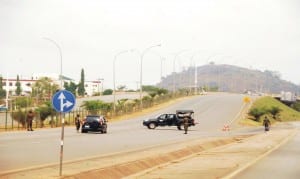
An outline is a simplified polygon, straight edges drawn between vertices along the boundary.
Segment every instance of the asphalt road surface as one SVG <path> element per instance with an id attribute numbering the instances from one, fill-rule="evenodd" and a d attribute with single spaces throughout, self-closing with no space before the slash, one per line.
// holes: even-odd
<path id="1" fill-rule="evenodd" d="M 90 157 L 110 154 L 159 145 L 177 142 L 190 139 L 195 139 L 207 136 L 216 136 L 224 134 L 221 130 L 223 126 L 234 118 L 241 108 L 243 101 L 243 95 L 237 94 L 223 94 L 219 94 L 203 96 L 197 96 L 166 107 L 155 112 L 127 120 L 108 123 L 108 134 L 87 133 L 89 134 L 76 133 L 75 127 L 66 127 L 64 131 L 64 150 L 63 161 L 70 161 Z M 55 164 L 59 163 L 61 128 L 53 129 L 42 129 L 31 132 L 24 131 L 0 133 L 0 171 L 4 172 L 9 170 L 13 170 L 42 165 Z M 158 127 L 154 130 L 150 130 L 146 127 L 142 125 L 142 121 L 147 118 L 154 117 L 162 113 L 173 113 L 178 109 L 191 109 L 195 111 L 195 119 L 199 124 L 190 128 L 188 135 L 184 135 L 182 131 L 177 130 L 177 127 Z"/>
<path id="2" fill-rule="evenodd" d="M 300 134 L 298 131 L 298 134 L 285 144 L 253 165 L 237 175 L 233 178 L 240 179 L 246 179 L 261 178 L 284 179 L 296 179 L 300 178 L 300 149 L 299 151 L 300 145 Z M 300 129 L 299 123 L 294 123 L 294 125 L 298 125 L 298 129 Z"/>

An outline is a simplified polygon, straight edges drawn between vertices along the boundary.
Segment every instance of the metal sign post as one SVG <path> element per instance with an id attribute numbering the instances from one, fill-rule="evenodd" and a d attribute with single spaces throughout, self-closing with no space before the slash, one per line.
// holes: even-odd
<path id="1" fill-rule="evenodd" d="M 61 90 L 54 94 L 54 95 L 52 99 L 52 105 L 57 112 L 60 112 L 60 116 L 62 124 L 61 138 L 60 147 L 60 167 L 59 176 L 63 175 L 62 174 L 62 170 L 63 154 L 64 136 L 64 113 L 71 111 L 74 107 L 76 102 L 75 100 L 75 96 L 69 91 L 65 90 Z"/>

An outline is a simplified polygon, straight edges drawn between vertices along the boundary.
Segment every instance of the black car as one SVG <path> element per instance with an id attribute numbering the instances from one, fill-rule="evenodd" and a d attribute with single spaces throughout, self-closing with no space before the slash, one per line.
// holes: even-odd
<path id="1" fill-rule="evenodd" d="M 154 129 L 158 126 L 177 126 L 178 130 L 182 130 L 183 128 L 183 118 L 188 116 L 189 126 L 193 126 L 196 124 L 194 119 L 193 117 L 194 111 L 192 110 L 177 110 L 176 113 L 161 114 L 155 118 L 147 119 L 143 121 L 143 125 L 148 127 L 150 129 Z"/>
<path id="2" fill-rule="evenodd" d="M 86 133 L 90 131 L 95 132 L 107 133 L 107 121 L 104 116 L 98 115 L 87 115 L 82 125 L 81 130 L 82 133 Z"/>

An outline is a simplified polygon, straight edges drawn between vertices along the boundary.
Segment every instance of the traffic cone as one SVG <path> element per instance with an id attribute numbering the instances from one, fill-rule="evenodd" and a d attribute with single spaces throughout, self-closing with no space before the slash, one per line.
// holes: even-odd
<path id="1" fill-rule="evenodd" d="M 230 130 L 229 125 L 225 124 L 227 125 L 224 125 L 222 130 L 225 131 L 229 131 Z"/>

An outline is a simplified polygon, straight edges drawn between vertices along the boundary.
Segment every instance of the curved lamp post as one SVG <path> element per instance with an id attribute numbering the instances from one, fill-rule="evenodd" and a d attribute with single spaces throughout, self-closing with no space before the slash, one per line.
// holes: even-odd
<path id="1" fill-rule="evenodd" d="M 113 92 L 114 96 L 113 94 L 114 98 L 114 102 L 113 105 L 114 115 L 116 110 L 115 101 L 116 100 L 115 97 L 116 90 L 115 87 L 115 63 L 117 59 L 117 56 L 121 55 L 121 54 L 129 52 L 128 50 L 124 50 L 119 52 L 114 56 L 113 65 L 113 81 L 114 85 L 113 83 L 114 88 Z"/>
<path id="2" fill-rule="evenodd" d="M 60 113 L 60 116 L 62 125 L 61 138 L 60 155 L 60 165 L 59 176 L 63 175 L 62 174 L 62 169 L 63 153 L 64 136 L 64 119 L 62 113 Z M 58 48 L 60 56 L 60 89 L 64 88 L 63 87 L 62 70 L 62 52 L 60 46 L 53 40 L 49 38 L 44 37 L 43 39 L 50 41 L 52 43 Z"/>
<path id="3" fill-rule="evenodd" d="M 143 59 L 146 52 L 147 52 L 152 48 L 156 47 L 160 47 L 162 45 L 160 44 L 156 44 L 158 45 L 154 45 L 147 48 L 141 53 L 141 55 L 140 59 L 141 57 L 140 61 L 141 59 L 140 66 L 141 64 L 140 69 L 140 104 L 141 110 L 143 109 L 142 96 L 142 75 L 143 63 Z"/>
<path id="4" fill-rule="evenodd" d="M 173 62 L 173 96 L 175 93 L 175 75 L 176 77 L 175 72 L 175 62 L 180 54 L 186 51 L 187 51 L 187 49 L 183 49 L 185 50 L 182 50 L 175 54 L 175 56 Z"/>
<path id="5" fill-rule="evenodd" d="M 64 88 L 63 87 L 63 80 L 62 77 L 63 79 L 62 74 L 62 51 L 59 45 L 53 40 L 49 38 L 45 37 L 42 38 L 49 41 L 52 43 L 58 48 L 60 56 L 60 89 Z"/>

